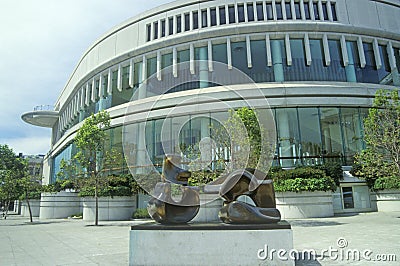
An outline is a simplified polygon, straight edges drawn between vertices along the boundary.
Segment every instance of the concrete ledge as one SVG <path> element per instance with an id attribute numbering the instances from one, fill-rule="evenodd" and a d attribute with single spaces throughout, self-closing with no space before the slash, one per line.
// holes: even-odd
<path id="1" fill-rule="evenodd" d="M 99 221 L 109 221 L 130 220 L 134 211 L 136 210 L 136 197 L 100 197 L 99 200 Z M 91 198 L 83 198 L 83 221 L 95 221 L 95 199 L 90 197 Z"/>
<path id="2" fill-rule="evenodd" d="M 40 211 L 40 200 L 36 199 L 29 200 L 33 218 L 34 217 L 39 217 Z M 25 217 L 29 217 L 29 209 L 25 200 L 24 199 L 21 203 L 21 216 Z"/>
<path id="3" fill-rule="evenodd" d="M 177 225 L 171 226 L 152 223 L 132 227 L 130 234 L 129 261 L 129 265 L 261 265 L 294 265 L 294 261 L 289 258 L 288 252 L 293 249 L 293 237 L 291 227 L 286 221 L 275 224 L 245 225 L 230 225 L 218 223 L 212 224 L 197 224 Z M 277 253 L 281 249 L 287 251 L 286 255 L 287 259 L 282 260 L 278 258 Z M 272 257 L 270 256 L 271 250 L 277 250 Z"/>
<path id="4" fill-rule="evenodd" d="M 281 213 L 283 219 L 315 218 L 322 217 L 330 217 L 334 216 L 333 205 L 333 198 L 331 192 L 302 192 L 298 193 L 292 192 L 276 192 L 276 202 L 277 208 Z"/>
<path id="5" fill-rule="evenodd" d="M 372 205 L 376 204 L 378 212 L 385 212 L 400 211 L 400 190 L 392 189 L 389 190 L 377 191 L 374 197 L 372 197 Z"/>
<path id="6" fill-rule="evenodd" d="M 56 193 L 41 193 L 40 210 L 40 219 L 53 219 L 66 218 L 74 214 L 83 212 L 82 211 L 80 198 L 76 192 L 67 192 L 64 191 Z"/>

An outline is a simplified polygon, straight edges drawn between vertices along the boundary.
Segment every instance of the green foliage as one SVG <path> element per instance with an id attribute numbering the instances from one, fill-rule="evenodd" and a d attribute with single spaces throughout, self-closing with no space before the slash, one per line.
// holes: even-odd
<path id="1" fill-rule="evenodd" d="M 219 177 L 220 173 L 219 172 L 201 171 L 197 171 L 195 172 L 191 172 L 191 176 L 188 181 L 188 185 L 191 186 L 202 186 L 211 182 L 215 180 Z"/>
<path id="2" fill-rule="evenodd" d="M 147 209 L 143 209 L 139 208 L 140 209 L 136 209 L 136 211 L 132 214 L 132 218 L 135 219 L 144 219 L 151 218 L 149 214 L 148 213 Z"/>
<path id="3" fill-rule="evenodd" d="M 132 183 L 135 182 L 129 173 L 125 175 L 117 175 L 119 176 L 114 175 L 106 177 L 107 183 L 101 186 L 98 191 L 98 196 L 101 197 L 129 196 L 132 196 Z M 83 178 L 79 181 L 83 183 L 88 181 L 88 184 L 82 184 L 79 192 L 79 196 L 84 197 L 95 197 L 95 186 L 89 182 L 88 178 Z"/>
<path id="4" fill-rule="evenodd" d="M 386 90 L 379 90 L 376 94 L 373 106 L 369 111 L 368 117 L 364 120 L 365 140 L 368 148 L 355 156 L 354 168 L 352 172 L 355 176 L 365 179 L 370 189 L 377 190 L 395 188 L 399 188 L 400 178 L 400 105 L 399 94 L 397 90 L 392 91 Z"/>
<path id="5" fill-rule="evenodd" d="M 339 186 L 341 180 L 343 180 L 343 171 L 341 163 L 337 162 L 326 162 L 325 164 L 317 166 L 314 167 L 317 169 L 319 169 L 324 171 L 326 175 L 331 177 L 334 181 L 337 186 Z"/>
<path id="6" fill-rule="evenodd" d="M 319 191 L 336 191 L 336 185 L 334 179 L 326 175 L 324 170 L 314 168 L 310 167 L 302 167 L 298 168 L 289 170 L 279 170 L 275 172 L 269 173 L 269 176 L 273 178 L 275 191 L 280 192 L 284 192 L 288 191 L 293 192 L 310 191 L 308 192 Z"/>

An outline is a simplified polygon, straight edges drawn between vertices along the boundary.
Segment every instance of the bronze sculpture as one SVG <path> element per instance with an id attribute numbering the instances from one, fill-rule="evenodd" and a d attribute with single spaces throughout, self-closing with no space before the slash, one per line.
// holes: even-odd
<path id="1" fill-rule="evenodd" d="M 272 180 L 268 179 L 265 173 L 255 169 L 248 168 L 234 171 L 217 180 L 217 181 L 205 186 L 204 191 L 216 189 L 217 187 L 220 197 L 224 199 L 224 203 L 219 213 L 219 217 L 223 223 L 234 224 L 251 224 L 278 223 L 281 219 L 280 211 L 276 209 L 275 194 Z M 157 222 L 163 224 L 175 224 L 186 223 L 192 220 L 198 213 L 200 206 L 200 199 L 198 190 L 188 186 L 188 180 L 192 173 L 176 166 L 180 164 L 181 156 L 173 155 L 166 155 L 163 165 L 162 174 L 162 182 L 157 183 L 152 197 L 147 208 L 150 215 Z M 179 184 L 182 192 L 182 198 L 178 201 L 173 199 L 171 188 L 171 184 Z M 254 205 L 237 200 L 242 195 L 250 197 L 254 203 Z"/>
<path id="2" fill-rule="evenodd" d="M 162 182 L 157 183 L 152 197 L 149 201 L 147 209 L 150 216 L 157 222 L 163 224 L 173 224 L 186 223 L 192 220 L 197 214 L 200 208 L 200 199 L 198 191 L 192 188 L 187 186 L 189 177 L 191 176 L 191 173 L 177 166 L 180 164 L 181 156 L 173 155 L 167 155 L 163 162 L 162 177 Z M 171 184 L 176 184 L 181 185 L 182 198 L 178 201 L 172 198 Z"/>

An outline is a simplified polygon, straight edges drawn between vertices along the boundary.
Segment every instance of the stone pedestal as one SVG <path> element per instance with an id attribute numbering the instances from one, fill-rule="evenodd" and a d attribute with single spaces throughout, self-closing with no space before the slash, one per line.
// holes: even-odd
<path id="1" fill-rule="evenodd" d="M 283 221 L 277 224 L 245 225 L 231 225 L 218 223 L 208 224 L 199 224 L 195 223 L 184 225 L 163 225 L 152 223 L 131 227 L 130 238 L 129 263 L 131 265 L 294 265 L 294 260 L 290 258 L 290 252 L 293 248 L 293 237 L 291 227 L 287 222 Z"/>

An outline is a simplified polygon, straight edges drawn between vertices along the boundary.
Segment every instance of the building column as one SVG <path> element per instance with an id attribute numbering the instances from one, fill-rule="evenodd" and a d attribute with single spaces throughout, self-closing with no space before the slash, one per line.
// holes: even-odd
<path id="1" fill-rule="evenodd" d="M 282 51 L 281 46 L 279 40 L 273 40 L 271 41 L 272 55 L 272 60 L 274 72 L 275 81 L 278 82 L 283 82 L 284 80 L 283 62 L 282 57 Z"/>
<path id="2" fill-rule="evenodd" d="M 352 46 L 350 42 L 346 42 L 346 46 L 348 55 L 348 64 L 345 68 L 346 75 L 348 83 L 349 82 L 357 82 L 356 77 L 355 68 L 355 64 L 354 59 Z"/>
<path id="3" fill-rule="evenodd" d="M 199 49 L 199 77 L 200 83 L 199 88 L 207 88 L 208 86 L 208 73 L 209 75 L 208 63 L 207 59 L 208 55 L 207 47 L 202 47 L 200 48 Z"/>
<path id="4" fill-rule="evenodd" d="M 142 99 L 146 98 L 146 86 L 144 83 L 144 74 L 143 74 L 146 69 L 144 69 L 144 65 L 146 65 L 142 62 L 143 63 L 139 63 L 138 72 L 139 81 L 138 88 L 138 99 Z"/>

